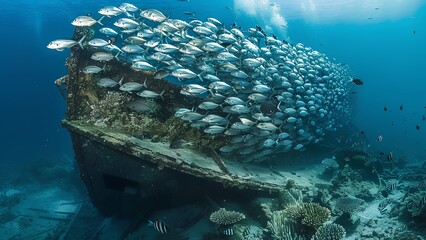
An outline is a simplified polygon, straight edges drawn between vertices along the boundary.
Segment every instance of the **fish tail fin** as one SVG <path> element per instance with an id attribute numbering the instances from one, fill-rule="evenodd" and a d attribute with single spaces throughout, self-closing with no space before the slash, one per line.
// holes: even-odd
<path id="1" fill-rule="evenodd" d="M 197 76 L 200 80 L 202 83 L 203 81 L 203 79 L 199 73 Z"/>
<path id="2" fill-rule="evenodd" d="M 164 97 L 163 97 L 165 90 L 163 90 L 159 95 L 162 100 L 164 101 Z"/>
<path id="3" fill-rule="evenodd" d="M 113 57 L 118 61 L 120 61 L 119 58 L 118 58 L 121 53 L 120 51 Z"/>
<path id="4" fill-rule="evenodd" d="M 105 16 L 103 16 L 96 22 L 99 24 L 103 26 L 103 22 L 102 24 L 101 22 Z"/>
<path id="5" fill-rule="evenodd" d="M 200 72 L 202 73 L 197 74 L 197 77 L 201 80 L 199 81 L 204 82 L 202 76 L 204 73 L 204 71 Z"/>
<path id="6" fill-rule="evenodd" d="M 119 82 L 120 87 L 121 86 L 124 79 L 124 75 L 123 78 L 122 76 Z"/>
<path id="7" fill-rule="evenodd" d="M 147 82 L 147 78 L 145 78 L 143 85 L 145 88 L 148 88 L 146 82 Z"/>
<path id="8" fill-rule="evenodd" d="M 154 222 L 150 220 L 148 220 L 147 226 L 149 227 L 154 226 Z"/>
<path id="9" fill-rule="evenodd" d="M 84 49 L 83 44 L 83 42 L 87 35 L 85 35 L 78 41 L 78 45 L 82 48 L 80 49 Z"/>

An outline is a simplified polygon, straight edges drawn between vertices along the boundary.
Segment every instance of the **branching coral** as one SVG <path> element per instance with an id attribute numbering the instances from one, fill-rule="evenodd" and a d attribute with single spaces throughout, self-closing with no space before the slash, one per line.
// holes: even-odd
<path id="1" fill-rule="evenodd" d="M 315 228 L 316 229 L 321 226 L 324 222 L 328 220 L 330 216 L 330 209 L 323 207 L 316 203 L 304 203 L 302 204 L 297 204 L 290 206 L 285 210 L 288 216 L 298 222 L 299 221 L 304 225 Z"/>
<path id="2" fill-rule="evenodd" d="M 336 210 L 344 212 L 351 213 L 357 210 L 364 202 L 363 200 L 357 198 L 345 197 L 340 197 L 342 198 L 338 198 L 335 203 Z"/>
<path id="3" fill-rule="evenodd" d="M 330 218 L 330 210 L 327 208 L 323 207 L 316 203 L 305 203 L 304 205 L 304 209 L 302 223 L 303 224 L 314 228 L 317 229 L 325 222 Z"/>
<path id="4" fill-rule="evenodd" d="M 265 237 L 264 230 L 261 228 L 257 226 L 253 225 L 242 225 L 238 224 L 234 226 L 236 239 L 247 240 L 261 240 L 265 239 Z"/>
<path id="5" fill-rule="evenodd" d="M 426 216 L 426 208 L 424 204 L 421 204 L 422 199 L 425 198 L 426 198 L 426 195 L 424 195 L 420 192 L 418 193 L 411 194 L 405 199 L 404 204 L 408 212 L 410 213 L 412 217 Z"/>
<path id="6" fill-rule="evenodd" d="M 268 228 L 270 229 L 272 233 L 272 237 L 275 239 L 284 240 L 302 240 L 305 238 L 302 236 L 300 236 L 296 234 L 294 229 L 295 227 L 295 222 L 291 219 L 286 217 L 287 213 L 286 211 L 274 211 L 271 216 L 271 220 L 267 223 Z"/>
<path id="7" fill-rule="evenodd" d="M 322 226 L 319 227 L 317 231 L 311 239 L 312 240 L 340 240 L 344 239 L 346 234 L 345 229 L 341 226 L 337 224 L 332 223 L 330 224 L 326 224 Z"/>
<path id="8" fill-rule="evenodd" d="M 224 208 L 220 208 L 218 211 L 214 212 L 210 215 L 210 220 L 215 223 L 221 225 L 228 225 L 233 224 L 240 221 L 240 220 L 245 219 L 245 215 L 241 213 L 233 211 L 228 211 Z"/>
<path id="9" fill-rule="evenodd" d="M 302 195 L 300 191 L 293 188 L 292 189 L 286 190 L 284 190 L 280 192 L 278 200 L 281 208 L 284 209 L 289 206 L 302 203 Z"/>
<path id="10" fill-rule="evenodd" d="M 303 218 L 304 210 L 304 205 L 303 203 L 301 204 L 295 204 L 288 206 L 285 210 L 286 213 L 289 218 L 296 220 L 302 218 Z"/>

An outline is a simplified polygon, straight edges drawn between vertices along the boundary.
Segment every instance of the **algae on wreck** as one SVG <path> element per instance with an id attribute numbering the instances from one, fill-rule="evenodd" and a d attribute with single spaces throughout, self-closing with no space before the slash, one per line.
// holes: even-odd
<path id="1" fill-rule="evenodd" d="M 188 99 L 180 93 L 181 87 L 163 79 L 154 79 L 153 72 L 135 71 L 130 68 L 130 64 L 123 64 L 115 58 L 107 62 L 101 63 L 90 58 L 95 51 L 73 47 L 67 61 L 68 70 L 67 93 L 67 120 L 82 120 L 95 125 L 124 131 L 133 136 L 140 138 L 148 138 L 154 141 L 161 141 L 165 142 L 180 139 L 191 142 L 194 149 L 207 153 L 212 149 L 216 149 L 226 145 L 228 137 L 202 134 L 199 129 L 190 127 L 189 123 L 173 116 L 177 109 L 202 99 Z M 121 92 L 117 86 L 113 88 L 104 88 L 97 85 L 97 80 L 103 77 L 108 77 L 117 81 L 123 78 L 123 83 L 134 82 L 147 85 L 149 90 L 156 92 L 164 91 L 164 98 L 142 99 L 134 93 Z M 74 39 L 79 39 L 85 35 L 85 42 L 90 40 L 93 36 L 93 29 L 89 27 L 76 28 Z M 149 107 L 149 111 L 143 112 L 134 111 L 125 106 L 135 101 L 139 101 Z M 99 66 L 105 69 L 107 74 L 102 71 L 96 74 L 86 74 L 80 70 L 86 66 Z"/>

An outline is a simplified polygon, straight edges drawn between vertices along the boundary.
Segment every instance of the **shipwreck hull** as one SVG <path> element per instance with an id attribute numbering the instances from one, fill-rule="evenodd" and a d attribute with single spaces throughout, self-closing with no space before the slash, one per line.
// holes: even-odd
<path id="1" fill-rule="evenodd" d="M 216 197 L 220 195 L 239 195 L 252 196 L 276 193 L 285 186 L 285 177 L 277 173 L 272 173 L 261 167 L 253 166 L 246 166 L 240 163 L 223 161 L 220 167 L 215 159 L 187 149 L 178 149 L 170 150 L 166 143 L 153 143 L 149 140 L 136 138 L 125 133 L 91 125 L 80 121 L 69 121 L 65 120 L 61 123 L 70 133 L 82 179 L 86 186 L 90 197 L 94 205 L 105 215 L 112 215 L 118 213 L 126 215 L 136 213 L 152 211 L 156 208 L 169 207 L 197 200 L 206 196 Z M 227 170 L 223 169 L 224 165 Z"/>
<path id="2" fill-rule="evenodd" d="M 201 197 L 230 196 L 239 196 L 277 193 L 285 187 L 288 179 L 294 177 L 289 172 L 274 170 L 268 166 L 251 163 L 265 160 L 264 156 L 256 153 L 238 156 L 224 156 L 218 153 L 218 149 L 227 144 L 230 140 L 230 136 L 205 134 L 202 130 L 192 127 L 189 123 L 173 116 L 178 108 L 197 105 L 202 99 L 188 98 L 179 93 L 182 87 L 166 80 L 156 78 L 152 72 L 136 71 L 132 70 L 129 64 L 124 64 L 116 59 L 103 63 L 103 70 L 99 73 L 85 73 L 81 70 L 87 66 L 96 66 L 100 63 L 91 59 L 94 49 L 81 49 L 75 46 L 67 59 L 68 75 L 54 81 L 67 103 L 66 119 L 61 123 L 70 133 L 77 161 L 81 172 L 81 176 L 88 190 L 91 200 L 100 211 L 108 216 L 117 213 L 131 214 L 140 211 L 151 211 L 156 208 L 169 207 L 183 202 L 194 201 Z M 121 91 L 117 88 L 98 87 L 97 81 L 104 77 L 147 85 L 155 92 L 164 92 L 164 97 L 152 99 L 142 99 L 134 93 Z M 76 28 L 74 39 L 80 39 L 85 35 L 88 40 L 92 38 L 93 28 Z M 170 144 L 175 138 L 192 143 L 191 148 L 171 148 Z M 136 102 L 148 107 L 149 111 L 135 111 L 128 106 Z M 306 186 L 312 183 L 298 179 L 298 185 Z"/>

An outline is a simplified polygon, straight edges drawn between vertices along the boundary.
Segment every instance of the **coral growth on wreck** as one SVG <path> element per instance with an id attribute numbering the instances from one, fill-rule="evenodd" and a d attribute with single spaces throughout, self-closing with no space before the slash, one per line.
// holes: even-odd
<path id="1" fill-rule="evenodd" d="M 245 219 L 245 215 L 242 213 L 234 211 L 228 211 L 224 208 L 220 208 L 218 211 L 214 212 L 210 215 L 210 220 L 215 223 L 221 225 L 228 225 L 236 223 L 244 219 Z"/>
<path id="2" fill-rule="evenodd" d="M 319 227 L 317 231 L 314 235 L 311 240 L 340 240 L 344 239 L 346 234 L 345 229 L 341 226 L 337 224 L 332 223 L 330 224 L 325 224 Z"/>

